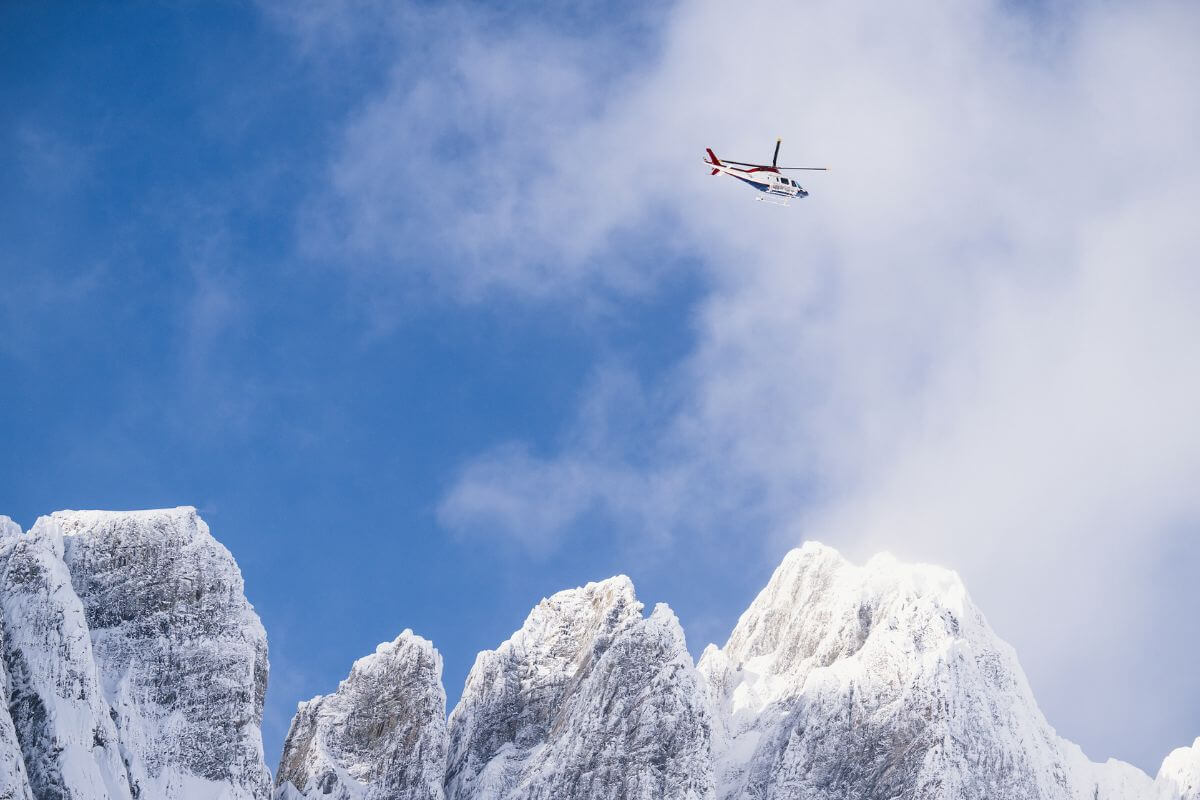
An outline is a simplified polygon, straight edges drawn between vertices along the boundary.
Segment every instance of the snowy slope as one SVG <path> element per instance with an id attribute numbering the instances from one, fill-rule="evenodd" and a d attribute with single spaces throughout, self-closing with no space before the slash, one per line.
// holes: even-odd
<path id="1" fill-rule="evenodd" d="M 375 653 L 358 660 L 336 692 L 301 704 L 289 730 L 276 780 L 278 800 L 442 800 L 447 748 L 445 693 L 441 682 L 442 658 L 428 641 L 406 630 L 393 642 L 379 645 Z"/>

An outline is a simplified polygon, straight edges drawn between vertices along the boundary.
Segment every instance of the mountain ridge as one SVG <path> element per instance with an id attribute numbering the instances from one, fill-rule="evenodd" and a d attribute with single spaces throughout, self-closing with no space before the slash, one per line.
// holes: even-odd
<path id="1" fill-rule="evenodd" d="M 945 798 L 1035 800 L 1200 800 L 1200 739 L 1166 755 L 1155 777 L 1117 759 L 1095 764 L 1045 721 L 1012 648 L 994 634 L 955 571 L 879 555 L 858 566 L 828 546 L 809 541 L 788 553 L 721 645 L 711 644 L 694 660 L 678 619 L 666 603 L 647 610 L 624 574 L 558 592 L 537 603 L 512 637 L 477 656 L 457 705 L 447 713 L 441 657 L 433 643 L 408 630 L 358 660 L 334 691 L 299 704 L 274 780 L 263 760 L 261 724 L 268 670 L 266 633 L 247 599 L 237 563 L 192 507 L 133 512 L 66 511 L 39 518 L 29 532 L 0 517 L 0 800 L 658 800 L 808 800 Z"/>
<path id="2" fill-rule="evenodd" d="M 535 605 L 521 628 L 495 650 L 480 652 L 449 722 L 451 745 L 445 789 L 448 800 L 513 800 L 530 797 L 673 797 L 708 800 L 861 797 L 1083 800 L 1195 800 L 1200 748 L 1180 748 L 1167 757 L 1156 779 L 1124 761 L 1090 762 L 1077 746 L 1059 737 L 1040 712 L 1013 649 L 993 633 L 956 572 L 928 564 L 906 564 L 884 553 L 857 567 L 828 546 L 810 541 L 788 553 L 768 583 L 742 615 L 723 648 L 711 643 L 693 663 L 674 613 L 662 603 L 647 617 L 628 577 L 620 576 L 559 592 Z M 596 681 L 593 668 L 617 641 L 646 653 L 621 663 L 675 664 L 676 701 L 654 734 L 674 747 L 638 760 L 621 751 L 629 772 L 653 766 L 646 781 L 617 789 L 598 788 L 586 778 L 612 768 L 589 743 L 588 731 L 603 727 L 603 714 L 590 718 L 577 692 L 584 685 L 611 704 L 621 690 L 636 694 L 648 685 L 638 669 Z M 654 620 L 672 634 L 650 645 L 628 635 L 638 624 Z M 557 777 L 549 791 L 541 781 L 546 773 Z"/>

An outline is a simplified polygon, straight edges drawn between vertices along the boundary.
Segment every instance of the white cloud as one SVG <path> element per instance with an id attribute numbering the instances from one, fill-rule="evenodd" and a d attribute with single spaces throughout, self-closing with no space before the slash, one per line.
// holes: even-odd
<path id="1" fill-rule="evenodd" d="M 1161 578 L 1165 553 L 1198 567 L 1200 360 L 1200 227 L 1200 102 L 1191 77 L 1200 74 L 1200 12 L 1186 3 L 1081 6 L 1060 17 L 1017 11 L 1004 4 L 752 3 L 731 20 L 725 3 L 680 3 L 664 28 L 661 50 L 633 75 L 613 70 L 614 43 L 565 41 L 535 27 L 499 38 L 469 25 L 451 32 L 434 65 L 416 78 L 404 73 L 350 126 L 328 198 L 343 215 L 338 237 L 371 264 L 374 279 L 424 280 L 471 299 L 502 290 L 542 300 L 648 290 L 660 274 L 635 268 L 680 253 L 702 254 L 710 292 L 697 310 L 696 351 L 652 387 L 618 380 L 600 412 L 592 402 L 552 454 L 515 444 L 479 456 L 445 498 L 440 517 L 452 529 L 491 529 L 543 550 L 585 515 L 608 511 L 617 527 L 684 537 L 757 527 L 775 532 L 774 548 L 814 533 L 859 555 L 882 548 L 959 567 L 1001 633 L 1017 644 L 1051 719 L 1098 757 L 1114 753 L 1151 767 L 1154 754 L 1194 735 L 1200 696 L 1192 675 L 1200 615 L 1195 593 Z M 834 171 L 806 180 L 813 196 L 787 211 L 749 203 L 749 190 L 708 176 L 698 161 L 704 145 L 740 159 L 766 155 L 776 133 L 784 135 L 786 160 L 831 162 Z M 451 266 L 422 262 L 430 246 L 450 255 Z"/>

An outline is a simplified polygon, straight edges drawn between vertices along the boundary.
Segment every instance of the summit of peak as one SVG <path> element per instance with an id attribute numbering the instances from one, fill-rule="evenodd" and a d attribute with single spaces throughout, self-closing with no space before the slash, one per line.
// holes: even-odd
<path id="1" fill-rule="evenodd" d="M 67 509 L 51 512 L 50 517 L 60 522 L 73 521 L 88 524 L 97 524 L 120 520 L 127 520 L 143 522 L 159 519 L 181 519 L 186 520 L 199 517 L 196 507 L 188 505 L 169 508 L 126 510 L 113 510 Z"/>
<path id="2" fill-rule="evenodd" d="M 734 666 L 753 662 L 756 673 L 788 676 L 796 689 L 811 670 L 854 659 L 872 641 L 875 648 L 895 646 L 912 653 L 940 651 L 961 638 L 990 642 L 993 636 L 982 617 L 971 604 L 957 573 L 937 566 L 906 563 L 886 554 L 870 559 L 864 566 L 854 565 L 833 548 L 811 541 L 788 553 L 767 584 L 743 614 L 722 651 L 723 660 Z M 716 665 L 715 655 L 707 654 L 703 660 Z"/>
<path id="3" fill-rule="evenodd" d="M 788 552 L 773 574 L 767 586 L 755 601 L 782 602 L 786 605 L 795 605 L 798 594 L 814 595 L 818 598 L 830 598 L 829 591 L 835 585 L 845 589 L 853 589 L 856 593 L 876 596 L 899 592 L 909 597 L 921 597 L 961 607 L 966 594 L 963 582 L 955 570 L 932 564 L 905 561 L 886 551 L 875 554 L 864 565 L 856 565 L 831 546 L 810 540 Z"/>
<path id="4" fill-rule="evenodd" d="M 780 565 L 780 569 L 791 567 L 810 567 L 817 564 L 836 566 L 841 566 L 849 563 L 841 553 L 836 548 L 815 540 L 806 540 L 800 545 L 788 551 Z"/>
<path id="5" fill-rule="evenodd" d="M 61 510 L 39 519 L 33 528 L 56 526 L 65 538 L 105 540 L 115 537 L 117 541 L 134 539 L 150 545 L 158 540 L 172 540 L 177 542 L 210 541 L 215 544 L 207 525 L 192 505 L 169 508 L 122 511 L 81 510 Z"/>
<path id="6" fill-rule="evenodd" d="M 571 617 L 587 616 L 602 617 L 614 615 L 623 618 L 630 615 L 640 616 L 644 605 L 638 601 L 632 580 L 627 576 L 622 574 L 574 588 L 562 590 L 542 600 L 530 613 L 526 626 L 535 618 L 547 615 Z"/>

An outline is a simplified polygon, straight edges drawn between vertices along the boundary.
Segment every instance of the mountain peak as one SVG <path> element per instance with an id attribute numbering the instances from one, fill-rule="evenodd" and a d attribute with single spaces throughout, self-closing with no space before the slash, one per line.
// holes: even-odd
<path id="1" fill-rule="evenodd" d="M 276 800 L 299 798 L 393 798 L 397 800 L 442 800 L 441 784 L 446 768 L 446 722 L 441 656 L 429 641 L 406 629 L 395 640 L 378 645 L 374 653 L 357 660 L 335 692 L 300 704 L 288 734 L 276 780 Z"/>
<path id="2" fill-rule="evenodd" d="M 854 566 L 835 549 L 812 541 L 788 553 L 767 584 L 740 619 L 722 652 L 735 663 L 767 659 L 772 673 L 788 673 L 799 679 L 815 666 L 826 666 L 841 658 L 853 657 L 883 621 L 886 632 L 908 631 L 922 650 L 962 635 L 962 623 L 982 623 L 982 617 L 971 604 L 961 580 L 953 571 L 931 565 L 903 563 L 887 554 L 872 558 L 865 566 Z M 755 661 L 760 668 L 767 668 L 767 662 Z"/>
<path id="3" fill-rule="evenodd" d="M 1156 782 L 1166 790 L 1170 796 L 1177 796 L 1185 800 L 1200 800 L 1200 736 L 1192 745 L 1175 749 L 1165 758 L 1160 768 Z"/>
<path id="4" fill-rule="evenodd" d="M 695 800 L 710 796 L 711 774 L 707 758 L 709 731 L 702 692 L 679 622 L 669 607 L 661 603 L 645 618 L 629 577 L 621 575 L 555 594 L 541 601 L 530 613 L 521 629 L 495 650 L 481 652 L 469 674 L 460 702 L 449 718 L 450 748 L 446 785 L 447 800 L 559 800 L 588 797 L 664 797 Z"/>

